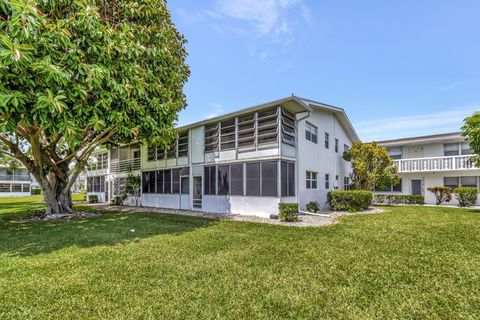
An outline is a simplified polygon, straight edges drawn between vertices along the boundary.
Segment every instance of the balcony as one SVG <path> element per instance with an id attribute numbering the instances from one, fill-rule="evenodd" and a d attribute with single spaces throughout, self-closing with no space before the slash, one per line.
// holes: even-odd
<path id="1" fill-rule="evenodd" d="M 30 182 L 31 180 L 31 178 L 29 174 L 0 174 L 0 181 L 21 181 Z"/>
<path id="2" fill-rule="evenodd" d="M 475 166 L 475 164 L 472 160 L 472 156 L 466 155 L 460 156 L 448 156 L 438 157 L 420 158 L 404 159 L 394 160 L 394 164 L 396 167 L 398 173 L 421 172 L 448 171 L 459 170 L 465 170 L 480 169 L 480 168 Z"/>
<path id="3" fill-rule="evenodd" d="M 132 158 L 134 159 L 118 160 L 112 160 L 110 164 L 110 172 L 113 173 L 118 173 L 131 171 L 140 170 L 141 168 L 141 159 L 139 158 Z"/>

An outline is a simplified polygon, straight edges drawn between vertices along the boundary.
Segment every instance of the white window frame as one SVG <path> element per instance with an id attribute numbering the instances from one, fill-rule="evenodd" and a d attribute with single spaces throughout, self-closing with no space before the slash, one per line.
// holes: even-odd
<path id="1" fill-rule="evenodd" d="M 306 189 L 318 189 L 318 172 L 312 171 L 306 171 Z M 315 184 L 315 188 L 314 186 Z"/>
<path id="2" fill-rule="evenodd" d="M 317 144 L 318 142 L 318 128 L 314 125 L 307 121 L 306 123 L 305 130 L 305 136 L 306 140 L 310 141 L 313 143 Z M 315 138 L 315 139 L 313 138 L 314 136 Z M 310 135 L 310 139 L 309 137 Z"/>

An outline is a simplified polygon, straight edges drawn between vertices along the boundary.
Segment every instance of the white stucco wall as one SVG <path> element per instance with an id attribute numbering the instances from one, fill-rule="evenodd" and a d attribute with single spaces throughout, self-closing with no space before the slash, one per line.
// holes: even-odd
<path id="1" fill-rule="evenodd" d="M 343 180 L 345 176 L 349 176 L 351 169 L 350 163 L 342 159 L 345 144 L 351 147 L 353 142 L 348 136 L 346 132 L 333 113 L 326 111 L 314 110 L 308 118 L 299 122 L 298 127 L 298 153 L 297 162 L 298 166 L 297 173 L 298 173 L 297 184 L 298 199 L 301 209 L 305 209 L 305 205 L 311 201 L 318 201 L 323 208 L 327 208 L 327 195 L 329 191 L 334 190 L 335 182 L 335 176 L 339 175 L 338 189 L 343 189 Z M 305 127 L 307 121 L 317 127 L 318 137 L 318 143 L 316 144 L 305 139 Z M 318 182 L 317 189 L 306 189 L 306 171 L 311 171 L 318 172 Z M 325 149 L 324 137 L 326 132 L 330 133 L 330 142 L 329 149 Z M 325 189 L 325 174 L 330 174 L 330 189 Z M 339 139 L 339 151 L 335 153 L 335 138 Z"/>

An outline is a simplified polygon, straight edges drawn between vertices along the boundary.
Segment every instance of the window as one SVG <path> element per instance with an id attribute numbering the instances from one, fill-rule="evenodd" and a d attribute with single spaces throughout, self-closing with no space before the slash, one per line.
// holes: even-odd
<path id="1" fill-rule="evenodd" d="M 180 169 L 173 169 L 172 172 L 172 194 L 179 194 L 180 192 Z"/>
<path id="2" fill-rule="evenodd" d="M 156 151 L 157 147 L 154 145 L 148 145 L 147 152 L 147 161 L 155 161 L 157 159 L 156 156 Z"/>
<path id="3" fill-rule="evenodd" d="M 91 161 L 89 165 L 88 170 L 92 171 L 93 170 L 98 170 L 107 169 L 108 167 L 108 153 L 105 152 L 91 157 L 90 160 Z"/>
<path id="4" fill-rule="evenodd" d="M 253 147 L 255 144 L 255 114 L 252 114 L 244 116 L 238 118 L 238 148 L 247 147 Z"/>
<path id="5" fill-rule="evenodd" d="M 22 185 L 20 184 L 12 184 L 12 192 L 22 192 Z"/>
<path id="6" fill-rule="evenodd" d="M 235 149 L 235 118 L 232 119 L 226 120 L 221 122 L 220 124 L 221 138 L 220 137 L 221 143 L 221 150 Z"/>
<path id="7" fill-rule="evenodd" d="M 335 139 L 335 152 L 338 153 L 339 151 L 339 140 L 337 139 Z"/>
<path id="8" fill-rule="evenodd" d="M 349 150 L 349 146 L 345 144 L 344 145 L 344 153 L 348 151 Z"/>
<path id="9" fill-rule="evenodd" d="M 87 177 L 87 192 L 105 192 L 105 176 L 96 176 L 94 177 Z"/>
<path id="10" fill-rule="evenodd" d="M 314 143 L 317 143 L 317 127 L 308 122 L 306 122 L 306 127 L 305 134 L 306 140 L 310 141 Z"/>
<path id="11" fill-rule="evenodd" d="M 156 172 L 154 171 L 150 171 L 149 174 L 149 193 L 156 193 Z"/>
<path id="12" fill-rule="evenodd" d="M 351 188 L 350 182 L 350 178 L 348 177 L 344 177 L 343 186 L 343 190 L 350 190 Z"/>
<path id="13" fill-rule="evenodd" d="M 215 166 L 208 166 L 204 167 L 204 194 L 207 195 L 215 195 L 216 193 L 215 187 L 216 183 L 216 171 Z"/>
<path id="14" fill-rule="evenodd" d="M 172 192 L 172 187 L 171 174 L 171 170 L 164 170 L 164 193 L 167 194 L 171 194 Z"/>
<path id="15" fill-rule="evenodd" d="M 143 172 L 142 175 L 142 192 L 145 193 L 150 193 L 149 190 L 149 186 L 150 186 L 149 182 L 149 178 L 150 178 L 149 172 Z"/>
<path id="16" fill-rule="evenodd" d="M 329 133 L 325 132 L 325 148 L 328 149 L 329 149 L 329 143 L 330 139 L 329 141 L 330 136 Z"/>
<path id="17" fill-rule="evenodd" d="M 453 188 L 457 188 L 459 185 L 459 177 L 444 177 L 444 186 Z"/>
<path id="18" fill-rule="evenodd" d="M 289 112 L 277 106 L 269 109 L 243 115 L 212 124 L 206 125 L 204 131 L 204 140 L 205 152 L 212 152 L 222 150 L 234 149 L 235 147 L 242 148 L 253 148 L 258 145 L 278 143 L 281 136 L 281 141 L 288 144 L 295 145 L 295 116 Z"/>
<path id="19" fill-rule="evenodd" d="M 295 164 L 292 162 L 282 161 L 281 164 L 281 196 L 284 197 L 291 197 L 295 196 Z"/>
<path id="20" fill-rule="evenodd" d="M 188 149 L 189 139 L 188 130 L 186 131 L 180 132 L 178 136 L 178 157 L 187 157 L 188 155 Z"/>
<path id="21" fill-rule="evenodd" d="M 218 184 L 218 195 L 228 195 L 230 190 L 230 182 L 229 165 L 220 165 L 222 166 L 218 166 L 217 172 Z"/>
<path id="22" fill-rule="evenodd" d="M 330 176 L 329 174 L 325 174 L 325 189 L 330 189 Z"/>
<path id="23" fill-rule="evenodd" d="M 214 123 L 216 124 L 206 125 L 205 127 L 204 138 L 205 152 L 211 152 L 218 151 L 219 123 Z"/>
<path id="24" fill-rule="evenodd" d="M 310 171 L 306 171 L 306 188 L 309 189 L 317 189 L 318 173 L 316 172 Z"/>
<path id="25" fill-rule="evenodd" d="M 30 192 L 30 185 L 28 184 L 23 184 L 22 187 L 22 192 Z"/>
<path id="26" fill-rule="evenodd" d="M 278 161 L 273 161 L 269 162 L 261 162 L 261 169 L 262 189 L 261 196 L 272 196 L 276 197 L 278 194 L 277 182 L 278 180 Z"/>
<path id="27" fill-rule="evenodd" d="M 4 193 L 5 192 L 10 192 L 10 186 L 11 188 L 10 184 L 6 183 L 0 183 L 0 192 Z"/>
<path id="28" fill-rule="evenodd" d="M 277 108 L 267 110 L 263 111 L 257 113 L 257 144 L 264 144 L 273 143 L 277 142 L 278 132 L 278 112 Z"/>
<path id="29" fill-rule="evenodd" d="M 177 141 L 175 140 L 171 142 L 166 149 L 166 155 L 167 159 L 171 159 L 176 158 L 177 154 Z"/>
<path id="30" fill-rule="evenodd" d="M 444 156 L 454 156 L 459 155 L 459 143 L 448 143 L 444 144 Z"/>
<path id="31" fill-rule="evenodd" d="M 189 177 L 183 177 L 182 175 L 181 180 L 181 194 L 189 194 Z"/>
<path id="32" fill-rule="evenodd" d="M 460 185 L 463 187 L 477 187 L 478 185 L 477 181 L 477 177 L 475 176 L 462 176 L 464 177 L 460 177 Z"/>
<path id="33" fill-rule="evenodd" d="M 460 151 L 461 155 L 469 155 L 473 154 L 473 151 L 470 146 L 469 143 L 466 142 L 462 142 L 460 145 Z"/>
<path id="34" fill-rule="evenodd" d="M 118 178 L 114 178 L 113 183 L 112 194 L 115 195 L 120 195 L 124 194 L 125 191 L 126 179 L 125 177 L 116 177 Z M 142 173 L 142 190 L 143 192 L 143 187 L 145 183 L 144 178 Z"/>
<path id="35" fill-rule="evenodd" d="M 375 190 L 375 191 L 384 192 L 402 192 L 402 180 L 400 179 L 398 184 L 394 185 L 393 185 L 390 183 L 388 183 L 384 188 L 380 188 L 382 189 L 376 187 Z"/>
<path id="36" fill-rule="evenodd" d="M 390 148 L 388 149 L 388 153 L 392 159 L 402 159 L 402 148 L 400 147 L 396 148 Z"/>
<path id="37" fill-rule="evenodd" d="M 157 182 L 156 189 L 157 193 L 162 194 L 164 193 L 164 171 L 156 171 L 156 184 Z"/>
<path id="38" fill-rule="evenodd" d="M 244 175 L 243 164 L 233 164 L 231 165 L 230 166 L 230 179 L 231 177 L 230 186 L 230 194 L 233 195 L 242 195 L 244 194 L 243 187 L 243 177 Z"/>
<path id="39" fill-rule="evenodd" d="M 249 196 L 260 196 L 260 163 L 256 162 L 258 163 L 247 163 L 246 166 L 246 195 Z"/>
<path id="40" fill-rule="evenodd" d="M 338 189 L 339 187 L 339 175 L 337 175 L 335 176 L 334 189 Z"/>
<path id="41" fill-rule="evenodd" d="M 288 144 L 295 145 L 295 116 L 282 108 L 282 140 L 283 142 Z"/>

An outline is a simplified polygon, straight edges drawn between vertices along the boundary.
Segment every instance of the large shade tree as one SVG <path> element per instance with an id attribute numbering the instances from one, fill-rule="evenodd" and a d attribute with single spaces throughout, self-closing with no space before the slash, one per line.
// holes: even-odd
<path id="1" fill-rule="evenodd" d="M 478 165 L 480 166 L 480 112 L 476 112 L 471 116 L 466 118 L 462 127 L 463 134 L 469 144 L 475 155 L 473 156 Z"/>
<path id="2" fill-rule="evenodd" d="M 174 125 L 178 113 L 186 104 L 183 87 L 189 76 L 189 69 L 185 62 L 186 54 L 184 37 L 175 29 L 164 0 L 133 1 L 129 0 L 0 0 L 0 141 L 3 155 L 15 157 L 31 172 L 43 189 L 48 208 L 46 214 L 72 212 L 70 188 L 84 167 L 93 150 L 103 145 L 110 146 L 148 138 L 152 143 L 166 143 L 176 135 Z"/>
<path id="3" fill-rule="evenodd" d="M 353 171 L 353 183 L 356 190 L 368 190 L 372 191 L 376 188 L 383 189 L 389 184 L 397 185 L 400 181 L 396 174 L 396 168 L 393 163 L 393 159 L 389 155 L 386 148 L 378 145 L 374 142 L 371 143 L 355 142 L 349 150 L 345 152 L 343 158 L 346 160 L 351 162 Z"/>

